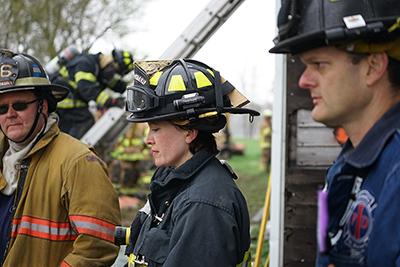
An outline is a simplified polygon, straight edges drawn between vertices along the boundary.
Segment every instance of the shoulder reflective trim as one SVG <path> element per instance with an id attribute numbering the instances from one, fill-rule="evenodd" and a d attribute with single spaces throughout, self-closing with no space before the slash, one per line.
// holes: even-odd
<path id="1" fill-rule="evenodd" d="M 208 78 L 201 72 L 199 71 L 194 73 L 198 89 L 199 88 L 205 87 L 209 86 L 212 86 L 212 84 Z"/>
<path id="2" fill-rule="evenodd" d="M 41 77 L 29 77 L 27 78 L 20 78 L 16 80 L 14 86 L 18 86 L 29 85 L 29 86 L 36 85 L 45 85 L 50 84 L 50 82 L 47 78 Z"/>
<path id="3" fill-rule="evenodd" d="M 235 267 L 251 267 L 251 252 L 249 247 L 249 250 L 245 253 L 244 258 L 244 260 L 240 263 Z"/>
<path id="4" fill-rule="evenodd" d="M 101 239 L 109 241 L 114 243 L 114 237 L 115 229 L 116 225 L 93 217 L 78 215 L 71 215 L 69 216 L 71 224 L 79 234 L 85 234 L 97 237 Z"/>
<path id="5" fill-rule="evenodd" d="M 73 108 L 84 107 L 88 105 L 84 102 L 80 100 L 76 100 L 74 103 L 74 100 L 69 98 L 67 98 L 57 103 L 57 107 L 59 108 L 66 109 Z"/>
<path id="6" fill-rule="evenodd" d="M 168 88 L 168 92 L 181 91 L 186 91 L 186 88 L 183 79 L 181 75 L 173 75 L 171 78 L 170 83 Z"/>
<path id="7" fill-rule="evenodd" d="M 68 241 L 75 240 L 78 235 L 77 233 L 68 222 L 57 222 L 44 219 L 27 216 L 24 216 L 20 219 L 13 219 L 12 236 L 14 239 L 17 235 L 22 234 L 34 237 L 55 241 Z"/>
<path id="8" fill-rule="evenodd" d="M 75 82 L 77 83 L 81 80 L 86 80 L 92 82 L 96 82 L 97 80 L 96 76 L 93 73 L 80 71 L 81 72 L 77 72 L 74 77 L 75 77 Z"/>
<path id="9" fill-rule="evenodd" d="M 63 261 L 61 265 L 61 267 L 71 267 L 73 266 L 67 263 L 68 262 Z"/>

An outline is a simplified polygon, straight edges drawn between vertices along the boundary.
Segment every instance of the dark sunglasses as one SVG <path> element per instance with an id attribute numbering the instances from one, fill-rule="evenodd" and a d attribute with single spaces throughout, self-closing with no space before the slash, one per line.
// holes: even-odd
<path id="1" fill-rule="evenodd" d="M 14 103 L 11 105 L 14 110 L 16 111 L 20 111 L 24 110 L 29 106 L 27 105 L 35 102 L 39 100 L 40 99 L 35 99 L 35 100 L 28 102 L 18 102 Z M 8 111 L 8 107 L 9 109 L 10 105 L 0 105 L 0 115 L 6 114 Z"/>

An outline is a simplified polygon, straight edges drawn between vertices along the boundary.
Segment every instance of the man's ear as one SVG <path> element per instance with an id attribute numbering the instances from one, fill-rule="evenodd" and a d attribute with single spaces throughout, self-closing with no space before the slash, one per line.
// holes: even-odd
<path id="1" fill-rule="evenodd" d="M 366 82 L 368 86 L 372 86 L 374 84 L 380 79 L 381 79 L 387 69 L 389 60 L 387 54 L 384 52 L 380 53 L 378 53 L 369 55 L 367 59 L 368 65 L 369 66 L 368 71 L 366 75 Z"/>
<path id="2" fill-rule="evenodd" d="M 41 112 L 47 116 L 49 115 L 48 112 L 48 103 L 46 99 L 44 97 L 40 102 L 39 100 L 39 104 L 38 108 L 40 109 L 40 105 L 42 105 L 41 110 Z"/>

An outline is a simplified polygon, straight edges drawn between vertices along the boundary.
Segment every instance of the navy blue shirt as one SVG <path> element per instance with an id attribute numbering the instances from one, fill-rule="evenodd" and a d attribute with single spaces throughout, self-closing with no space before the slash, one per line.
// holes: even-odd
<path id="1" fill-rule="evenodd" d="M 328 222 L 328 235 L 334 238 L 330 239 L 334 246 L 327 255 L 318 255 L 316 266 L 321 267 L 333 263 L 335 267 L 346 266 L 356 267 L 361 266 L 400 266 L 400 229 L 399 225 L 400 217 L 399 209 L 400 203 L 400 103 L 397 103 L 373 126 L 355 149 L 349 140 L 327 174 L 329 224 Z M 349 197 L 354 193 L 354 198 Z"/>
<path id="2" fill-rule="evenodd" d="M 7 242 L 7 238 L 9 231 L 11 220 L 10 222 L 12 213 L 10 212 L 10 208 L 13 202 L 14 198 L 14 194 L 13 194 L 9 196 L 5 195 L 0 192 L 0 261 L 2 260 L 4 252 Z"/>

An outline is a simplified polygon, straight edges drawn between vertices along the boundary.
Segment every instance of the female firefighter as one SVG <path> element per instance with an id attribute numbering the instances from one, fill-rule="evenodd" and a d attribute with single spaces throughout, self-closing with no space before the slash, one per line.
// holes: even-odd
<path id="1" fill-rule="evenodd" d="M 152 178 L 147 204 L 138 213 L 131 227 L 130 243 L 125 253 L 130 256 L 128 266 L 250 266 L 250 251 L 249 216 L 245 199 L 233 180 L 237 178 L 230 166 L 216 158 L 218 152 L 213 133 L 217 132 L 225 126 L 226 118 L 223 113 L 250 113 L 250 118 L 260 115 L 257 111 L 233 106 L 228 95 L 238 91 L 228 82 L 223 80 L 217 71 L 198 61 L 181 59 L 172 61 L 135 62 L 135 80 L 133 86 L 127 87 L 127 110 L 132 113 L 126 120 L 133 122 L 147 122 L 150 129 L 145 141 L 150 146 L 157 168 Z"/>

